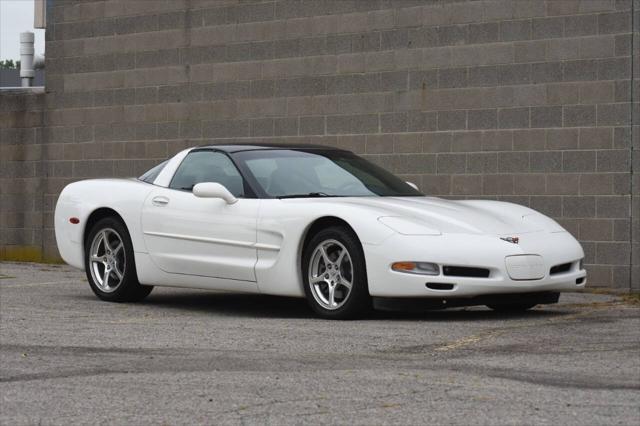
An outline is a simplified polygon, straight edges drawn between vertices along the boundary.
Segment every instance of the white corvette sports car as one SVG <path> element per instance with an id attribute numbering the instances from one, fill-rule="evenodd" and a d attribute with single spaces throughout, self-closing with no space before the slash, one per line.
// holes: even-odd
<path id="1" fill-rule="evenodd" d="M 62 191 L 55 209 L 55 233 L 60 254 L 68 264 L 85 270 L 90 286 L 99 298 L 110 301 L 137 301 L 149 294 L 153 286 L 172 286 L 306 297 L 313 310 L 324 318 L 352 318 L 372 307 L 387 309 L 410 302 L 424 308 L 485 305 L 497 310 L 525 310 L 538 304 L 558 302 L 559 292 L 584 288 L 587 276 L 582 264 L 584 253 L 579 243 L 553 220 L 527 207 L 503 202 L 483 200 L 452 201 L 422 195 L 412 183 L 406 183 L 385 170 L 348 151 L 318 146 L 267 146 L 229 145 L 198 147 L 185 150 L 136 179 L 96 179 L 72 183 Z"/>

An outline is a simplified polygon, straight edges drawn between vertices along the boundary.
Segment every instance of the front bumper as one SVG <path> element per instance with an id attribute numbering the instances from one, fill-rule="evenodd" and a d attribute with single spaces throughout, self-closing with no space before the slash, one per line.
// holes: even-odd
<path id="1" fill-rule="evenodd" d="M 586 285 L 586 271 L 577 265 L 585 255 L 580 245 L 569 233 L 538 232 L 519 235 L 519 245 L 500 240 L 499 236 L 459 234 L 447 234 L 440 236 L 418 236 L 394 235 L 379 245 L 364 245 L 370 294 L 375 297 L 418 298 L 431 297 L 440 298 L 471 297 L 483 295 L 570 291 L 582 288 Z M 513 279 L 507 268 L 507 256 L 537 255 L 541 258 L 543 273 L 541 279 Z M 441 266 L 440 275 L 434 276 L 408 274 L 391 270 L 391 264 L 398 261 L 420 261 L 436 263 Z M 443 265 L 482 268 L 490 270 L 488 278 L 479 278 L 464 276 L 444 276 L 442 269 Z M 551 274 L 551 267 L 567 263 L 572 265 L 567 271 Z M 426 284 L 446 289 L 428 288 Z"/>

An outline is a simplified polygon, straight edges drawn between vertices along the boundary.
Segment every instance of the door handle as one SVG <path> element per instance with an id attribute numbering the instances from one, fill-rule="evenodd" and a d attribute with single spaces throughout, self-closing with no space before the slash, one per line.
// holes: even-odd
<path id="1" fill-rule="evenodd" d="M 167 205 L 169 203 L 169 199 L 167 197 L 161 196 L 157 196 L 152 199 L 152 203 L 153 205 L 162 207 Z"/>

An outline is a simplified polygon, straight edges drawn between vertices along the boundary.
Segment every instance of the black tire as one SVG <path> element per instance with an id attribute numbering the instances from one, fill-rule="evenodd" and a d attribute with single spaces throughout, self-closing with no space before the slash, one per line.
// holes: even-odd
<path id="1" fill-rule="evenodd" d="M 333 226 L 322 230 L 311 237 L 303 250 L 302 263 L 302 270 L 305 295 L 310 306 L 317 315 L 326 319 L 353 319 L 363 316 L 371 310 L 372 303 L 368 288 L 365 259 L 361 244 L 356 235 L 349 228 L 340 226 Z M 343 245 L 346 249 L 351 260 L 351 278 L 351 290 L 343 300 L 342 305 L 336 309 L 328 309 L 324 307 L 317 301 L 309 279 L 312 257 L 317 247 L 322 243 L 332 240 L 336 241 Z"/>
<path id="2" fill-rule="evenodd" d="M 486 305 L 491 309 L 497 312 L 506 313 L 521 313 L 531 309 L 538 304 L 532 303 L 534 304 L 508 304 Z"/>
<path id="3" fill-rule="evenodd" d="M 108 217 L 102 219 L 95 223 L 87 235 L 84 247 L 85 272 L 91 288 L 97 297 L 103 300 L 113 302 L 136 302 L 145 298 L 152 290 L 154 286 L 141 285 L 138 280 L 132 243 L 129 233 L 125 225 L 119 218 L 113 217 Z M 97 235 L 106 230 L 115 231 L 115 235 L 121 239 L 124 251 L 120 256 L 120 261 L 124 261 L 124 269 L 120 283 L 112 290 L 107 292 L 100 288 L 100 284 L 95 280 L 91 270 L 92 266 L 90 261 L 92 244 Z M 99 275 L 104 274 L 98 265 Z"/>

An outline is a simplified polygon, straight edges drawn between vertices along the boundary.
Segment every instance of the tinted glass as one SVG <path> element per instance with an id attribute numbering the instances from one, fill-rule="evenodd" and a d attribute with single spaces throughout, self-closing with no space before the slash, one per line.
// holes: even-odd
<path id="1" fill-rule="evenodd" d="M 160 173 L 164 168 L 168 161 L 169 160 L 167 160 L 149 170 L 139 177 L 139 180 L 141 180 L 148 183 L 153 183 Z"/>
<path id="2" fill-rule="evenodd" d="M 187 155 L 178 168 L 170 184 L 170 188 L 185 190 L 192 190 L 193 186 L 199 183 L 208 182 L 212 182 L 219 183 L 226 187 L 235 197 L 244 197 L 243 180 L 237 169 L 229 158 L 224 154 L 218 152 L 208 151 L 193 151 Z"/>
<path id="3" fill-rule="evenodd" d="M 246 172 L 250 173 L 265 194 L 272 197 L 302 196 L 306 195 L 319 196 L 421 196 L 422 194 L 397 177 L 380 167 L 354 154 L 342 151 L 324 150 L 303 151 L 281 149 L 277 150 L 260 150 L 239 152 L 232 155 Z"/>

